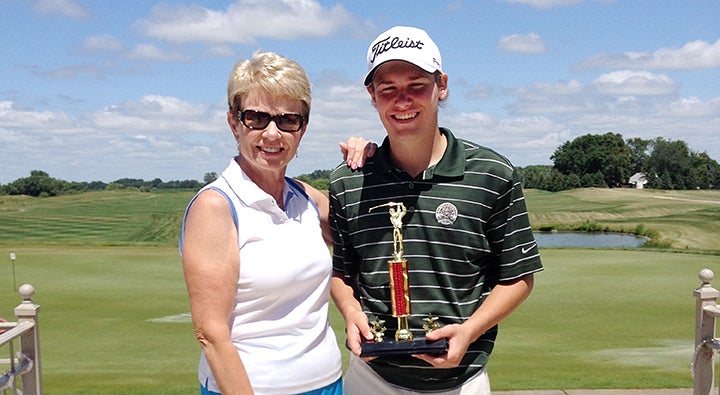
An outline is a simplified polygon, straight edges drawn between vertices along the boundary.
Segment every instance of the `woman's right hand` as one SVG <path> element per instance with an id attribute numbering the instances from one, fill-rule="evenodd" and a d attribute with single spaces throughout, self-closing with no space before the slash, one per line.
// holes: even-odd
<path id="1" fill-rule="evenodd" d="M 344 159 L 349 167 L 354 170 L 363 167 L 364 164 L 367 158 L 372 157 L 377 150 L 378 146 L 375 143 L 368 141 L 362 137 L 351 136 L 346 142 L 340 142 L 339 145 Z"/>

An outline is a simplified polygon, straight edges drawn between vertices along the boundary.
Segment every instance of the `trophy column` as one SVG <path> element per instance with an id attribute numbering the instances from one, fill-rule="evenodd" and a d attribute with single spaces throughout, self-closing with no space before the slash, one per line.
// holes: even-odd
<path id="1" fill-rule="evenodd" d="M 376 319 L 369 323 L 374 335 L 374 342 L 363 343 L 361 357 L 372 356 L 391 356 L 421 354 L 444 354 L 447 350 L 447 340 L 443 339 L 433 342 L 429 342 L 424 338 L 413 340 L 413 335 L 409 327 L 408 317 L 411 313 L 411 305 L 408 268 L 408 261 L 403 257 L 402 218 L 406 213 L 406 209 L 403 203 L 390 202 L 385 204 L 373 207 L 369 211 L 381 207 L 389 207 L 390 219 L 393 226 L 393 250 L 392 259 L 388 261 L 388 268 L 390 284 L 392 316 L 398 319 L 398 329 L 395 334 L 395 341 L 382 341 L 385 329 L 384 321 Z M 424 326 L 427 332 L 438 328 L 437 318 L 429 315 Z"/>
<path id="2" fill-rule="evenodd" d="M 408 341 L 413 340 L 413 335 L 409 328 L 408 317 L 410 314 L 410 308 L 409 285 L 407 271 L 407 261 L 388 261 L 392 302 L 392 315 L 398 319 L 398 329 L 395 335 L 396 341 Z"/>

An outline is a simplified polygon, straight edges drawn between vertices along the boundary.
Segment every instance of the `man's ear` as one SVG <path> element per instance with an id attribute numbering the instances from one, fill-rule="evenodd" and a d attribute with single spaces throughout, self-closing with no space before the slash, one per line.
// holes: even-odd
<path id="1" fill-rule="evenodd" d="M 439 91 L 439 100 L 441 101 L 446 99 L 448 95 L 448 75 L 443 73 L 440 79 L 440 82 L 438 87 Z"/>

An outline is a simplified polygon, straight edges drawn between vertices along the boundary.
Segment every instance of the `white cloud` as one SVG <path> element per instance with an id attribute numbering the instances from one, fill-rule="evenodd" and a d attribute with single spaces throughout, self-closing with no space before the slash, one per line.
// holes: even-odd
<path id="1" fill-rule="evenodd" d="M 82 19 L 90 16 L 89 12 L 75 1 L 73 0 L 36 0 L 33 5 L 33 9 L 37 12 L 45 14 L 57 14 L 69 17 L 75 19 Z"/>
<path id="2" fill-rule="evenodd" d="M 669 104 L 667 114 L 683 118 L 686 117 L 692 118 L 697 117 L 709 117 L 713 118 L 717 121 L 716 125 L 720 125 L 720 97 L 704 102 L 696 97 L 689 97 L 685 98 L 679 98 Z"/>
<path id="3" fill-rule="evenodd" d="M 88 52 L 113 52 L 122 50 L 123 46 L 121 42 L 115 37 L 109 34 L 102 34 L 100 35 L 87 37 L 83 42 L 81 46 L 82 49 Z"/>
<path id="4" fill-rule="evenodd" d="M 64 113 L 47 111 L 38 112 L 29 110 L 16 108 L 13 102 L 9 101 L 0 101 L 0 128 L 5 129 L 34 130 L 41 132 L 47 129 L 51 129 L 54 131 L 59 131 L 72 130 L 77 128 L 77 120 L 76 120 Z"/>
<path id="5" fill-rule="evenodd" d="M 136 26 L 143 34 L 158 39 L 174 42 L 239 43 L 244 44 L 251 43 L 260 37 L 288 40 L 303 37 L 317 37 L 331 34 L 354 23 L 352 15 L 340 5 L 325 10 L 316 0 L 238 0 L 223 11 L 214 10 L 199 6 L 181 7 L 159 5 L 154 8 L 149 18 L 137 21 Z"/>
<path id="6" fill-rule="evenodd" d="M 474 86 L 467 90 L 467 92 L 464 96 L 467 100 L 472 100 L 491 98 L 494 92 L 494 88 L 492 85 L 486 84 L 481 83 Z"/>
<path id="7" fill-rule="evenodd" d="M 529 53 L 541 53 L 546 51 L 545 44 L 539 35 L 535 33 L 530 33 L 528 34 L 515 34 L 502 37 L 497 44 L 497 48 L 502 51 L 510 52 Z"/>
<path id="8" fill-rule="evenodd" d="M 215 107 L 204 104 L 192 104 L 173 97 L 169 97 L 154 95 L 147 95 L 136 101 L 129 101 L 118 105 L 107 107 L 90 115 L 91 123 L 96 128 L 108 131 L 137 134 L 173 132 L 195 132 L 214 133 L 226 130 L 224 107 L 219 106 Z"/>
<path id="9" fill-rule="evenodd" d="M 550 83 L 540 82 L 501 91 L 511 100 L 506 106 L 509 114 L 500 118 L 446 114 L 444 125 L 448 125 L 461 136 L 496 149 L 509 158 L 517 165 L 548 164 L 550 155 L 562 143 L 588 133 L 619 133 L 625 138 L 638 137 L 648 139 L 659 137 L 684 141 L 695 151 L 715 148 L 720 142 L 718 127 L 720 123 L 720 96 L 705 100 L 695 97 L 678 97 L 678 84 L 667 76 L 646 71 L 624 70 L 600 75 L 588 84 L 575 80 Z M 708 152 L 713 157 L 717 157 L 717 152 Z"/>
<path id="10" fill-rule="evenodd" d="M 588 96 L 587 87 L 581 82 L 577 80 L 571 80 L 569 81 L 562 81 L 555 83 L 535 83 L 527 87 L 519 87 L 509 91 L 510 95 L 514 96 L 518 100 L 507 107 L 513 114 L 548 114 L 573 113 L 578 112 L 591 111 L 594 106 L 592 99 Z"/>
<path id="11" fill-rule="evenodd" d="M 626 70 L 603 74 L 597 77 L 591 84 L 587 85 L 578 80 L 562 81 L 554 83 L 544 83 L 540 82 L 508 90 L 505 92 L 516 99 L 506 107 L 514 114 L 555 114 L 555 116 L 577 114 L 592 113 L 596 111 L 620 108 L 628 109 L 633 106 L 648 106 L 646 102 L 640 102 L 635 98 L 662 96 L 675 94 L 678 89 L 678 84 L 667 76 L 643 71 L 630 71 Z"/>
<path id="12" fill-rule="evenodd" d="M 172 97 L 148 96 L 135 101 L 125 103 L 74 118 L 60 112 L 19 109 L 10 101 L 0 101 L 0 157 L 9 158 L 0 169 L 0 183 L 7 183 L 36 169 L 41 169 L 56 178 L 74 181 L 110 181 L 125 177 L 149 179 L 161 177 L 165 180 L 186 179 L 201 180 L 205 172 L 221 170 L 233 153 L 232 137 L 224 121 L 224 114 L 212 106 L 187 103 Z"/>
<path id="13" fill-rule="evenodd" d="M 645 71 L 635 71 L 623 70 L 601 75 L 592 82 L 592 86 L 601 94 L 619 96 L 653 96 L 670 94 L 676 92 L 678 87 L 677 83 L 665 75 L 652 73 Z"/>
<path id="14" fill-rule="evenodd" d="M 657 69 L 680 70 L 715 68 L 720 67 L 720 38 L 713 44 L 699 40 L 686 43 L 682 48 L 660 48 L 652 53 L 642 52 L 626 52 L 622 54 L 602 54 L 594 56 L 580 63 L 576 68 L 581 70 L 599 68 L 616 68 L 653 70 Z"/>
<path id="15" fill-rule="evenodd" d="M 187 56 L 179 53 L 167 52 L 152 44 L 139 44 L 131 48 L 126 55 L 129 59 L 163 62 L 177 62 L 175 61 L 185 62 L 191 60 Z"/>
<path id="16" fill-rule="evenodd" d="M 192 103 L 172 96 L 148 95 L 73 117 L 64 113 L 20 108 L 11 101 L 0 101 L 0 157 L 10 158 L 0 170 L 0 183 L 7 183 L 38 168 L 57 178 L 82 181 L 101 180 L 107 182 L 126 177 L 149 179 L 159 177 L 166 181 L 178 179 L 202 179 L 207 171 L 221 172 L 235 151 L 233 139 L 226 123 L 224 102 L 208 103 Z M 720 122 L 720 97 L 708 100 L 691 97 L 624 95 L 610 96 L 597 92 L 595 83 L 587 85 L 575 80 L 552 83 L 538 83 L 504 92 L 517 101 L 512 103 L 510 115 L 473 111 L 455 111 L 451 102 L 440 111 L 440 124 L 451 128 L 457 136 L 495 149 L 519 166 L 550 163 L 549 156 L 564 142 L 588 133 L 618 132 L 625 138 L 637 137 L 652 139 L 659 136 L 687 142 L 691 149 L 698 151 L 718 144 L 717 126 Z M 377 142 L 384 138 L 385 133 L 363 87 L 358 82 L 329 75 L 314 81 L 313 106 L 309 128 L 299 148 L 299 157 L 291 162 L 287 174 L 292 176 L 332 167 L 342 160 L 336 143 L 352 135 L 360 135 Z M 622 75 L 612 73 L 598 77 L 595 81 L 611 81 L 620 86 L 625 83 Z"/>
<path id="17" fill-rule="evenodd" d="M 546 83 L 540 82 L 532 84 L 532 91 L 534 95 L 545 96 L 549 96 L 554 95 L 559 96 L 574 95 L 583 93 L 585 88 L 584 84 L 578 80 L 570 80 L 568 81 L 560 81 L 556 83 Z M 526 93 L 526 90 L 522 91 Z"/>
<path id="18" fill-rule="evenodd" d="M 212 45 L 205 50 L 205 54 L 209 56 L 215 57 L 228 58 L 234 58 L 238 56 L 238 51 L 228 45 L 222 44 Z"/>

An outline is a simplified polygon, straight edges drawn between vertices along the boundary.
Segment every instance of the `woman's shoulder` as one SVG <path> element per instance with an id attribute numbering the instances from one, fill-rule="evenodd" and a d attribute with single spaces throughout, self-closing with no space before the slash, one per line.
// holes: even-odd
<path id="1" fill-rule="evenodd" d="M 193 200 L 189 208 L 197 210 L 207 210 L 219 212 L 223 209 L 226 209 L 230 206 L 226 195 L 216 188 L 207 188 L 200 191 Z"/>

